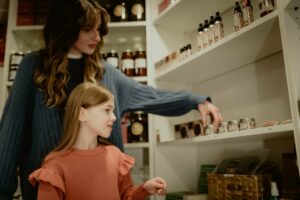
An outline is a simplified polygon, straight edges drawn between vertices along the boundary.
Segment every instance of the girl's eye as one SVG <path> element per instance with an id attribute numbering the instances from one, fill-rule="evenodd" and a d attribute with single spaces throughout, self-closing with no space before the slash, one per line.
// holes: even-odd
<path id="1" fill-rule="evenodd" d="M 110 109 L 105 109 L 106 114 L 107 113 L 110 113 Z"/>

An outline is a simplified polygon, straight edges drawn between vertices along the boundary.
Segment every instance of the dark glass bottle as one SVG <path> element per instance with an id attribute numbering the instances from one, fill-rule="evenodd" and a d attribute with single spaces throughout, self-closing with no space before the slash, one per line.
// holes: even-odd
<path id="1" fill-rule="evenodd" d="M 129 133 L 129 142 L 148 142 L 148 123 L 147 114 L 142 111 L 137 111 L 132 113 L 131 114 L 131 123 Z"/>
<path id="2" fill-rule="evenodd" d="M 224 36 L 224 31 L 222 19 L 219 12 L 216 12 L 215 19 L 215 35 L 214 33 L 215 38 L 215 42 L 223 38 Z"/>
<path id="3" fill-rule="evenodd" d="M 243 21 L 245 26 L 253 22 L 254 20 L 253 12 L 253 8 L 251 4 L 251 0 L 243 0 L 243 19 L 244 17 Z"/>
<path id="4" fill-rule="evenodd" d="M 235 2 L 234 13 L 234 25 L 235 31 L 236 31 L 240 30 L 243 26 L 243 15 L 240 5 L 238 1 Z"/>

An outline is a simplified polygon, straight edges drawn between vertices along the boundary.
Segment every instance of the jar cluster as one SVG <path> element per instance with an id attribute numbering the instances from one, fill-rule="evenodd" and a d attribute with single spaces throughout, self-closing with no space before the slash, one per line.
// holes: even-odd
<path id="1" fill-rule="evenodd" d="M 249 129 L 253 129 L 256 127 L 255 120 L 254 118 L 243 118 L 239 120 L 231 120 L 227 122 L 223 122 L 218 125 L 217 131 L 214 131 L 213 126 L 213 124 L 210 124 L 205 127 L 203 126 L 203 122 L 202 120 L 198 120 L 184 123 L 178 124 L 174 126 L 175 134 L 175 139 L 189 138 L 199 136 L 209 135 L 214 134 L 218 134 L 232 132 L 245 130 Z"/>
<path id="2" fill-rule="evenodd" d="M 9 69 L 8 77 L 8 81 L 14 81 L 15 79 L 18 68 L 25 54 L 23 52 L 19 51 L 20 52 L 13 52 L 10 54 Z"/>
<path id="3" fill-rule="evenodd" d="M 110 64 L 121 70 L 122 72 L 128 76 L 132 77 L 133 76 L 147 76 L 147 68 L 146 51 L 145 51 L 141 49 L 135 52 L 135 53 L 130 50 L 131 49 L 127 49 L 126 51 L 121 53 L 121 59 L 119 59 L 119 54 L 115 51 L 113 50 L 107 53 L 102 54 L 103 59 Z"/>

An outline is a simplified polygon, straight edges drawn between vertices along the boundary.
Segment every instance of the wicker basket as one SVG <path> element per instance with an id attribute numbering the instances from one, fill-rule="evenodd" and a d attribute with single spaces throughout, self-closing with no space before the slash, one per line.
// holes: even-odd
<path id="1" fill-rule="evenodd" d="M 208 200 L 267 200 L 269 196 L 270 184 L 268 176 L 260 175 L 236 175 L 214 174 L 207 174 L 208 182 Z"/>

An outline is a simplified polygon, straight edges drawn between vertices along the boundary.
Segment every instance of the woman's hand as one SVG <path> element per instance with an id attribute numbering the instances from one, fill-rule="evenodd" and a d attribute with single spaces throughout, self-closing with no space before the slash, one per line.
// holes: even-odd
<path id="1" fill-rule="evenodd" d="M 211 119 L 213 123 L 214 128 L 214 132 L 216 132 L 219 125 L 223 120 L 223 119 L 220 112 L 218 108 L 208 101 L 205 101 L 205 102 L 198 105 L 198 109 L 200 113 L 202 121 L 203 121 L 203 125 L 205 128 L 208 124 L 207 123 L 207 117 L 208 115 Z"/>
<path id="2" fill-rule="evenodd" d="M 163 178 L 157 177 L 152 179 L 151 179 L 145 182 L 143 186 L 144 189 L 151 194 L 153 194 L 164 195 L 166 192 L 166 188 L 167 186 L 165 180 L 161 179 Z"/>

